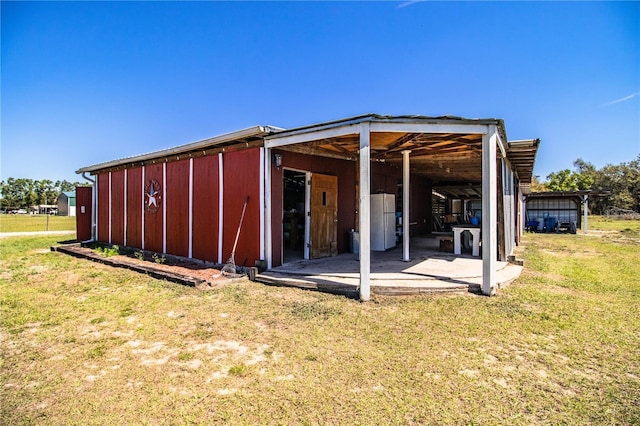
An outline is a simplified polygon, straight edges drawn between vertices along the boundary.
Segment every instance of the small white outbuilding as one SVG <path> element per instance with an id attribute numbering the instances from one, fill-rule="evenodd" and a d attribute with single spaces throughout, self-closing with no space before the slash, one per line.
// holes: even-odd
<path id="1" fill-rule="evenodd" d="M 63 192 L 59 195 L 57 199 L 57 203 L 58 215 L 63 216 L 76 216 L 76 193 L 71 191 L 72 192 Z"/>

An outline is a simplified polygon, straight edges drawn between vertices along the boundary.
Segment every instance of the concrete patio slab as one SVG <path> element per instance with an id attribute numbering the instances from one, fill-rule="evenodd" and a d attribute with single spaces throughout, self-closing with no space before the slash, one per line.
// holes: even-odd
<path id="1" fill-rule="evenodd" d="M 416 294 L 481 292 L 483 262 L 481 258 L 466 254 L 456 255 L 437 251 L 437 241 L 433 238 L 412 239 L 411 250 L 411 260 L 407 262 L 402 260 L 402 251 L 399 247 L 383 252 L 371 252 L 371 261 L 370 283 L 372 293 L 384 295 L 407 295 Z M 359 284 L 359 260 L 357 254 L 344 253 L 337 256 L 319 259 L 295 261 L 256 275 L 256 281 L 274 285 L 291 286 L 342 294 L 357 295 Z M 497 261 L 497 288 L 503 287 L 518 277 L 523 269 L 520 265 Z"/>

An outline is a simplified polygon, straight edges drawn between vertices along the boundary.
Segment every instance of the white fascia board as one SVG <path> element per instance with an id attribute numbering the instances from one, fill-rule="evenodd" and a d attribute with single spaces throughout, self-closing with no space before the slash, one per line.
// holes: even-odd
<path id="1" fill-rule="evenodd" d="M 305 129 L 303 131 L 281 136 L 276 135 L 270 136 L 265 138 L 265 147 L 270 149 L 284 146 L 302 143 L 348 135 L 358 134 L 360 127 L 359 123 L 355 123 L 353 124 L 339 125 L 336 127 L 332 127 L 320 129 Z"/>
<path id="2" fill-rule="evenodd" d="M 373 121 L 370 125 L 371 132 L 391 132 L 414 133 L 441 133 L 464 134 L 488 134 L 488 126 L 484 124 L 463 124 L 441 123 L 427 123 L 385 122 L 377 122 Z"/>

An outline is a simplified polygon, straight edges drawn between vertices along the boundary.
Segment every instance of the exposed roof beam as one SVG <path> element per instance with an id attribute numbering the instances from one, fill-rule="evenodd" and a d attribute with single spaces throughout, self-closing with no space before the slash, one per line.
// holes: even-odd
<path id="1" fill-rule="evenodd" d="M 285 151 L 300 153 L 300 154 L 315 155 L 325 157 L 352 161 L 356 159 L 357 155 L 353 153 L 347 152 L 346 154 L 335 151 L 328 150 L 319 146 L 308 147 L 306 144 L 302 145 L 295 144 L 297 145 L 291 145 L 285 146 L 280 148 Z"/>
<path id="2" fill-rule="evenodd" d="M 465 124 L 443 123 L 426 123 L 394 122 L 377 122 L 375 121 L 371 123 L 371 132 L 392 132 L 415 133 L 434 133 L 473 134 L 485 134 L 488 130 L 487 125 L 481 124 Z"/>

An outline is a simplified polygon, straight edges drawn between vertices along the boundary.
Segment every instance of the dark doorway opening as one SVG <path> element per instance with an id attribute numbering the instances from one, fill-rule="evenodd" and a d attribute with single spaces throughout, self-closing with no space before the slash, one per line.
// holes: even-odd
<path id="1" fill-rule="evenodd" d="M 283 185 L 283 263 L 287 263 L 304 259 L 305 227 L 305 219 L 306 173 L 292 170 L 284 170 Z"/>

